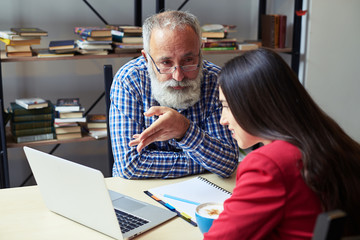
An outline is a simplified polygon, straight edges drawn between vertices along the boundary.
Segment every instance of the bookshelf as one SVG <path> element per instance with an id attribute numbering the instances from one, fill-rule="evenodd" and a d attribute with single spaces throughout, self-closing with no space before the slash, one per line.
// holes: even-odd
<path id="1" fill-rule="evenodd" d="M 116 54 L 112 53 L 107 55 L 77 55 L 69 57 L 59 57 L 39 58 L 35 56 L 31 57 L 27 57 L 7 58 L 3 52 L 0 52 L 0 106 L 1 110 L 4 109 L 3 95 L 2 64 L 7 64 L 19 62 L 30 62 L 69 60 L 103 59 L 110 58 L 121 58 L 136 57 L 140 55 L 140 53 L 120 53 Z M 16 148 L 23 147 L 25 143 L 14 143 L 9 136 L 9 131 L 4 125 L 3 111 L 0 112 L 0 161 L 0 188 L 5 188 L 10 187 L 9 171 L 7 151 L 7 148 Z M 294 13 L 293 38 L 292 48 L 274 49 L 275 51 L 292 55 L 291 56 L 291 67 L 297 74 L 299 70 L 300 50 L 301 24 L 301 18 L 295 14 L 295 11 L 302 10 L 303 0 L 294 0 L 295 4 Z M 63 140 L 54 140 L 42 141 L 27 143 L 25 144 L 28 146 L 51 145 L 56 145 L 54 151 L 59 144 L 75 142 L 95 141 L 97 140 L 88 136 L 82 137 L 84 138 Z M 204 56 L 211 55 L 233 55 L 240 54 L 244 51 L 234 50 L 226 51 L 203 51 Z M 137 17 L 135 20 L 136 25 L 141 25 L 141 11 L 138 10 L 141 8 L 141 0 L 136 0 L 135 14 Z M 266 14 L 266 0 L 259 0 L 259 20 L 260 20 L 261 14 Z M 165 9 L 165 0 L 156 0 L 156 11 L 159 12 Z M 259 21 L 258 38 L 261 39 L 261 26 Z"/>

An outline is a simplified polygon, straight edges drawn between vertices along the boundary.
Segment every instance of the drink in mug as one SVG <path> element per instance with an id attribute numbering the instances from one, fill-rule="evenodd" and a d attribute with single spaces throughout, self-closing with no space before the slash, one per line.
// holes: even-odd
<path id="1" fill-rule="evenodd" d="M 204 234 L 205 233 L 209 230 L 214 220 L 214 219 L 218 218 L 218 217 L 223 210 L 223 205 L 224 204 L 220 203 L 208 202 L 210 203 L 204 203 L 197 206 L 195 214 L 197 223 L 201 232 Z"/>

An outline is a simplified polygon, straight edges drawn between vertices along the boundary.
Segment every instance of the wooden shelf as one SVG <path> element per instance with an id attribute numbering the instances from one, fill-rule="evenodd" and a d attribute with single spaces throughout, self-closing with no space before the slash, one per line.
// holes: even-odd
<path id="1" fill-rule="evenodd" d="M 6 127 L 6 138 L 7 148 L 17 148 L 27 146 L 37 146 L 50 145 L 66 143 L 80 142 L 84 142 L 102 140 L 107 138 L 97 139 L 96 139 L 90 136 L 86 135 L 83 134 L 83 137 L 81 138 L 68 139 L 60 140 L 55 139 L 51 140 L 47 140 L 30 142 L 18 143 L 14 142 L 12 135 L 10 131 L 10 127 Z"/>
<path id="2" fill-rule="evenodd" d="M 137 57 L 141 55 L 141 53 L 110 53 L 107 55 L 79 55 L 64 57 L 42 57 L 40 58 L 36 56 L 30 57 L 12 57 L 10 58 L 6 57 L 5 52 L 1 52 L 1 62 L 16 62 L 39 61 L 47 61 L 70 60 L 93 59 L 119 58 L 132 57 Z M 202 51 L 204 56 L 205 55 L 212 55 L 233 54 L 240 54 L 246 51 L 234 50 L 215 50 L 213 51 Z M 278 48 L 276 49 L 268 48 L 278 52 L 290 53 L 293 50 L 290 48 Z"/>

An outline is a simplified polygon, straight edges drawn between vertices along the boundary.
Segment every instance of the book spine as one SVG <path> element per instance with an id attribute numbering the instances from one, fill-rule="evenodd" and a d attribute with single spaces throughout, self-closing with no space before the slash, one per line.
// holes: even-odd
<path id="1" fill-rule="evenodd" d="M 236 42 L 205 42 L 204 44 L 203 42 L 203 46 L 204 48 L 217 47 L 236 47 Z"/>
<path id="2" fill-rule="evenodd" d="M 18 143 L 28 142 L 39 141 L 46 140 L 50 140 L 54 139 L 54 133 L 46 133 L 48 134 L 44 134 L 34 135 L 26 136 L 14 137 L 14 140 Z"/>
<path id="3" fill-rule="evenodd" d="M 211 48 L 204 47 L 206 48 L 202 48 L 202 50 L 207 51 L 214 51 L 229 50 L 235 50 L 238 48 L 236 47 L 209 47 Z"/>
<path id="4" fill-rule="evenodd" d="M 10 125 L 12 130 L 19 130 L 33 128 L 38 128 L 49 127 L 53 126 L 53 121 L 49 120 L 51 121 L 42 121 L 24 122 L 12 122 L 11 120 Z"/>
<path id="5" fill-rule="evenodd" d="M 36 115 L 27 115 L 13 116 L 12 119 L 13 122 L 20 122 L 35 121 L 52 120 L 54 119 L 54 114 L 40 114 Z"/>
<path id="6" fill-rule="evenodd" d="M 287 16 L 285 15 L 280 15 L 279 24 L 279 48 L 285 48 L 286 35 L 287 21 Z"/>
<path id="7" fill-rule="evenodd" d="M 42 128 L 36 128 L 24 129 L 18 130 L 12 129 L 12 134 L 16 137 L 22 136 L 37 135 L 47 133 L 52 133 L 54 132 L 54 128 L 52 127 L 46 127 Z"/>

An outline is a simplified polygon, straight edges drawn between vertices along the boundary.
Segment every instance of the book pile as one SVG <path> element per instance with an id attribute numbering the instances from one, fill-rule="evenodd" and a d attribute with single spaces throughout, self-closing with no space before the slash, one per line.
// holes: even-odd
<path id="1" fill-rule="evenodd" d="M 37 28 L 11 28 L 10 30 L 0 31 L 0 40 L 6 44 L 5 49 L 7 57 L 32 57 L 32 45 L 39 45 L 41 40 L 41 36 L 47 36 L 48 34 L 47 32 L 41 29 Z"/>
<path id="2" fill-rule="evenodd" d="M 110 26 L 111 30 L 113 44 L 114 50 L 115 53 L 134 52 L 140 52 L 143 47 L 142 28 L 143 27 L 133 26 Z"/>
<path id="3" fill-rule="evenodd" d="M 261 18 L 262 30 L 261 28 L 262 40 L 262 46 L 272 48 L 285 48 L 286 35 L 287 21 L 287 15 L 271 14 L 269 15 L 262 15 Z"/>
<path id="4" fill-rule="evenodd" d="M 75 40 L 52 40 L 54 41 L 50 41 L 48 49 L 43 49 L 37 50 L 37 56 L 41 58 L 42 57 L 63 57 L 74 56 L 77 51 L 77 46 L 76 48 Z"/>
<path id="5" fill-rule="evenodd" d="M 107 55 L 109 50 L 112 50 L 112 38 L 111 29 L 104 27 L 75 27 L 74 30 L 75 34 L 79 35 L 81 39 L 75 41 L 78 47 L 78 52 L 82 54 L 103 55 Z"/>
<path id="6" fill-rule="evenodd" d="M 228 33 L 230 28 L 236 28 L 233 26 L 226 26 L 219 24 L 207 24 L 202 26 L 202 50 L 206 51 L 221 50 L 236 50 L 238 45 L 237 40 L 236 38 L 227 38 Z"/>
<path id="7" fill-rule="evenodd" d="M 55 115 L 54 124 L 55 128 L 56 138 L 60 140 L 62 139 L 66 139 L 81 138 L 82 136 L 80 123 L 86 122 L 86 117 L 84 117 L 84 113 L 85 109 L 80 104 L 79 98 L 61 98 L 57 100 L 55 107 Z"/>
<path id="8" fill-rule="evenodd" d="M 11 114 L 10 123 L 11 132 L 15 142 L 19 143 L 37 141 L 46 140 L 50 140 L 55 138 L 53 123 L 54 119 L 54 108 L 53 104 L 49 101 L 45 101 L 46 105 L 42 104 L 44 103 L 39 104 L 38 108 L 32 107 L 27 109 L 18 104 L 22 102 L 29 102 L 29 99 L 16 99 L 16 102 L 11 102 L 8 111 Z"/>
<path id="9" fill-rule="evenodd" d="M 106 115 L 104 114 L 89 114 L 87 117 L 87 124 L 86 122 L 88 133 L 89 131 L 89 135 L 97 139 L 107 137 L 107 126 Z"/>

